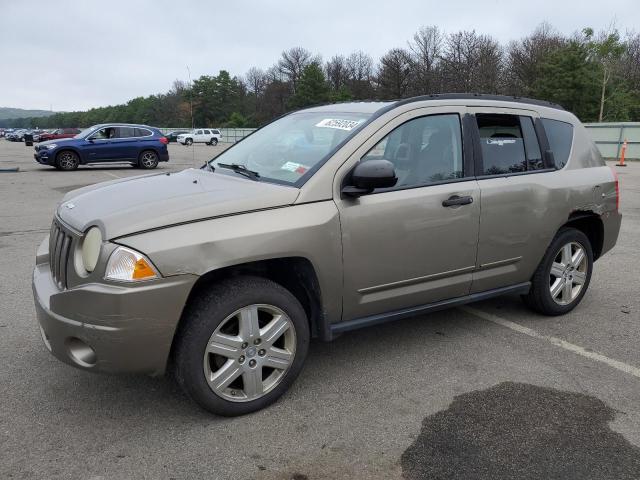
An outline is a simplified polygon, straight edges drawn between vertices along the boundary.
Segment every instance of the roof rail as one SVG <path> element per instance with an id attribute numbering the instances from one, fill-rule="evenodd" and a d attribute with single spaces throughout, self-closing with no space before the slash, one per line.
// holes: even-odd
<path id="1" fill-rule="evenodd" d="M 440 94 L 432 94 L 424 95 L 403 99 L 397 100 L 393 107 L 409 103 L 421 101 L 436 100 L 466 100 L 473 99 L 514 102 L 535 105 L 564 110 L 562 106 L 555 103 L 542 100 L 528 98 L 524 97 L 476 93 L 444 93 Z"/>

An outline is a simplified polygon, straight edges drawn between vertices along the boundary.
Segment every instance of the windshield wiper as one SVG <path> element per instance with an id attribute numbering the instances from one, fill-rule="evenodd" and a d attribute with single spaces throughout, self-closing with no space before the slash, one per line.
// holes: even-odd
<path id="1" fill-rule="evenodd" d="M 234 164 L 217 163 L 217 167 L 229 169 L 236 173 L 241 174 L 253 180 L 259 180 L 260 176 L 258 172 L 250 170 L 244 165 L 240 164 L 232 163 Z"/>

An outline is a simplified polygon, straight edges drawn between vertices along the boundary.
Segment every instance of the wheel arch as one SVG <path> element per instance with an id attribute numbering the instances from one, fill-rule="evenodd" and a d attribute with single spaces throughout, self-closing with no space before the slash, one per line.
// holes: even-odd
<path id="1" fill-rule="evenodd" d="M 598 259 L 602 253 L 604 241 L 604 225 L 600 216 L 594 212 L 590 211 L 577 211 L 571 213 L 566 223 L 561 227 L 568 227 L 575 228 L 585 234 L 590 241 L 593 253 L 594 261 Z"/>
<path id="2" fill-rule="evenodd" d="M 257 276 L 269 279 L 282 286 L 292 293 L 302 305 L 308 318 L 311 336 L 327 340 L 328 327 L 322 305 L 322 295 L 317 274 L 311 261 L 304 257 L 282 257 L 232 265 L 210 271 L 200 276 L 193 286 L 188 296 L 174 336 L 174 342 L 189 306 L 208 286 L 226 279 L 246 275 Z"/>

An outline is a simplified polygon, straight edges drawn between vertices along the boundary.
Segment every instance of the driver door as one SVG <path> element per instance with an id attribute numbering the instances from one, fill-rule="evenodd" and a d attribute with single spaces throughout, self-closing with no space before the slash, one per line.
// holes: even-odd
<path id="1" fill-rule="evenodd" d="M 473 272 L 476 262 L 480 209 L 479 187 L 473 175 L 472 158 L 464 153 L 470 146 L 463 145 L 462 118 L 466 112 L 465 108 L 431 107 L 404 113 L 386 125 L 361 146 L 338 172 L 339 182 L 348 181 L 348 175 L 357 162 L 383 158 L 394 163 L 398 180 L 395 187 L 375 190 L 370 194 L 355 198 L 340 196 L 336 201 L 340 214 L 342 232 L 344 279 L 343 321 L 383 314 L 469 294 Z M 447 205 L 450 198 L 455 196 L 468 198 L 468 203 L 461 205 Z"/>

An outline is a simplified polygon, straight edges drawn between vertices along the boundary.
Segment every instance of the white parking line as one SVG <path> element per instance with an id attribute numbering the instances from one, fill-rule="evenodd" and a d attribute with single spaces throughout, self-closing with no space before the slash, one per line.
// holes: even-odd
<path id="1" fill-rule="evenodd" d="M 112 173 L 104 171 L 105 172 L 101 172 L 103 173 L 110 176 L 118 179 L 122 178 L 122 177 Z"/>
<path id="2" fill-rule="evenodd" d="M 602 354 L 588 350 L 583 347 L 576 345 L 556 337 L 544 335 L 539 333 L 534 330 L 498 316 L 467 306 L 461 306 L 460 309 L 468 313 L 483 319 L 537 339 L 543 340 L 554 345 L 595 361 L 603 363 L 611 367 L 640 378 L 640 368 L 625 363 L 608 357 Z"/>

